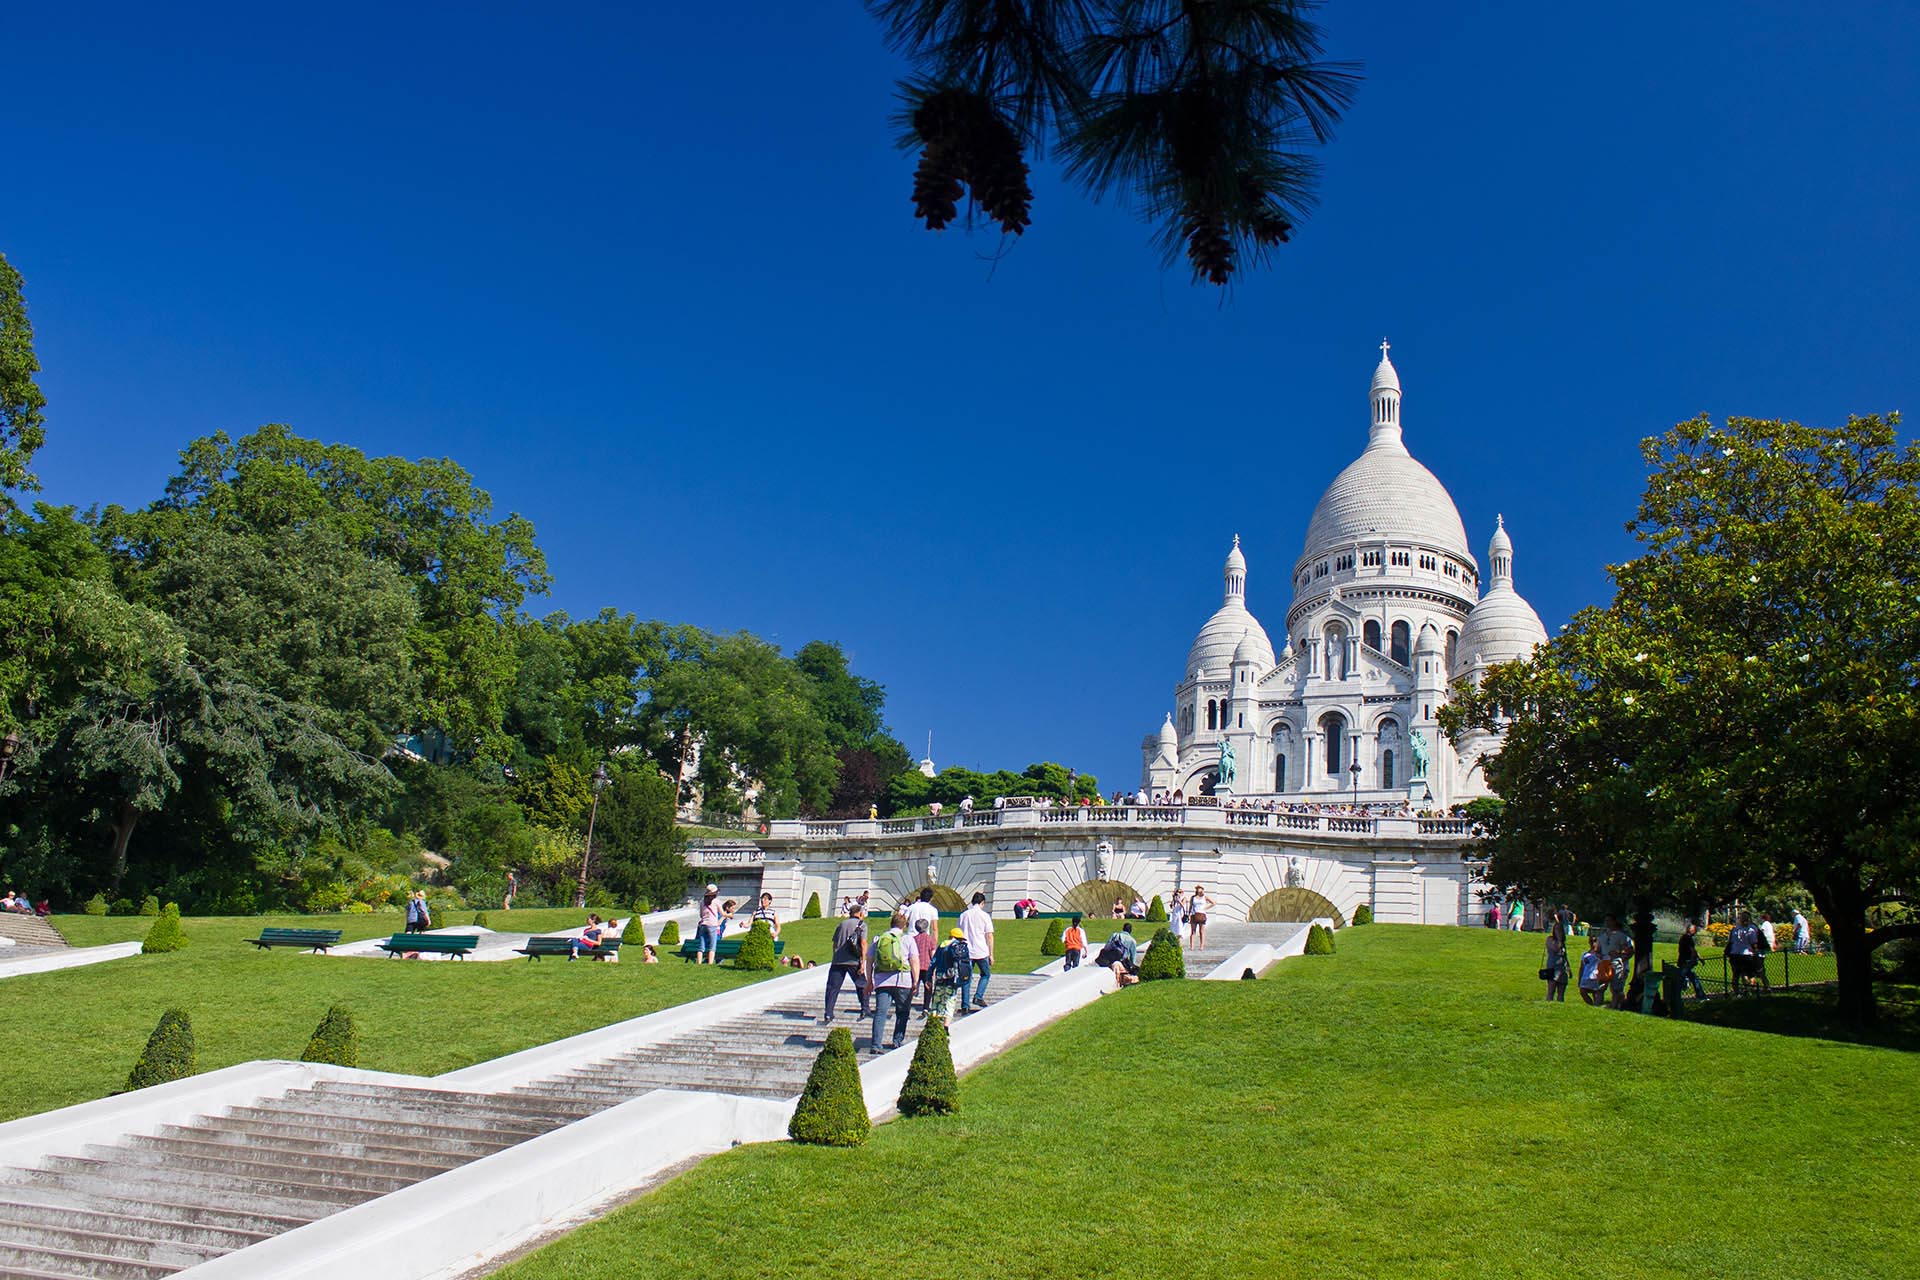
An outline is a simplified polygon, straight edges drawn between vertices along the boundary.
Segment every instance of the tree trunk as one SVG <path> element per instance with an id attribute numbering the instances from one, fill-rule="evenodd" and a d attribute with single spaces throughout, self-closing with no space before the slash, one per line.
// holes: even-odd
<path id="1" fill-rule="evenodd" d="M 117 812 L 112 849 L 110 873 L 111 889 L 117 893 L 125 873 L 127 848 L 139 813 L 130 802 L 122 801 Z"/>
<path id="2" fill-rule="evenodd" d="M 1877 1006 L 1867 934 L 1865 895 L 1856 882 L 1824 881 L 1808 885 L 1829 928 L 1837 969 L 1839 1010 L 1843 1017 L 1857 1026 L 1867 1027 L 1877 1024 Z"/>

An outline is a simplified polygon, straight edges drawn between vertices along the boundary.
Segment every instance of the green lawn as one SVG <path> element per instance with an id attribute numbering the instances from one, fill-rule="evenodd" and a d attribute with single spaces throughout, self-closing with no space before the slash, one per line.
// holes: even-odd
<path id="1" fill-rule="evenodd" d="M 506 1269 L 502 1280 L 618 1280 L 706 1241 L 751 1239 L 764 1245 L 726 1251 L 730 1277 L 870 1275 L 881 1258 L 932 1273 L 1076 1279 L 1123 1270 L 1198 1276 L 1547 1276 L 1589 1271 L 1612 1276 L 1912 1276 L 1919 1228 L 1920 1054 L 1543 1002 L 1536 977 L 1540 939 L 1483 930 L 1379 926 L 1340 932 L 1337 956 L 1286 961 L 1264 982 L 1147 984 L 1106 998 L 967 1077 L 959 1116 L 888 1123 L 854 1152 L 764 1144 L 716 1157 L 658 1191 Z"/>
<path id="2" fill-rule="evenodd" d="M 177 1002 L 193 1016 L 202 1071 L 258 1058 L 298 1058 L 329 1002 L 346 1002 L 358 1016 L 362 1067 L 428 1074 L 443 1072 L 737 986 L 754 975 L 669 961 L 654 966 L 514 961 L 495 963 L 417 963 L 383 958 L 324 958 L 286 950 L 260 951 L 239 942 L 263 926 L 341 928 L 346 940 L 385 935 L 401 927 L 397 914 L 185 919 L 188 950 L 0 981 L 0 1002 L 9 1023 L 0 1045 L 0 1121 L 103 1096 L 118 1089 L 164 1008 Z M 53 921 L 76 946 L 142 938 L 153 922 L 139 917 L 62 917 Z M 549 931 L 580 924 L 584 913 L 563 909 L 487 913 L 492 928 Z M 463 911 L 440 923 L 469 923 L 473 913 Z"/>

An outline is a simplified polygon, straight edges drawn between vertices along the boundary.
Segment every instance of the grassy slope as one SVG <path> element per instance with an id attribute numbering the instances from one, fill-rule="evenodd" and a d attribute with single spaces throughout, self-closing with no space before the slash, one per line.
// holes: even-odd
<path id="1" fill-rule="evenodd" d="M 1192 1276 L 1398 1276 L 1559 1275 L 1592 1268 L 1610 1276 L 1911 1275 L 1920 1207 L 1910 1190 L 1920 1170 L 1920 1054 L 1659 1020 L 1540 1001 L 1537 938 L 1475 930 L 1376 926 L 1340 933 L 1338 956 L 1285 962 L 1267 982 L 1149 984 L 1104 1000 L 967 1077 L 960 1116 L 886 1124 L 858 1151 L 765 1145 L 732 1152 L 501 1273 L 511 1280 L 615 1280 L 668 1242 L 731 1240 L 743 1226 L 769 1247 L 728 1252 L 730 1277 L 869 1275 L 878 1259 L 922 1260 L 937 1273 L 1076 1279 L 1144 1266 Z M 954 1171 L 972 1170 L 974 1196 L 927 1192 L 955 1183 Z"/>
<path id="2" fill-rule="evenodd" d="M 341 928 L 347 940 L 384 935 L 400 927 L 398 916 L 190 918 L 182 922 L 192 945 L 184 951 L 0 981 L 0 1006 L 7 1010 L 8 1029 L 0 1038 L 0 1121 L 99 1097 L 118 1089 L 164 1008 L 177 1002 L 192 1013 L 202 1071 L 256 1058 L 298 1058 L 329 1002 L 344 1001 L 355 1009 L 361 1036 L 360 1063 L 367 1068 L 434 1074 L 731 988 L 753 978 L 724 967 L 703 969 L 670 961 L 655 966 L 515 961 L 495 963 L 420 963 L 380 958 L 323 958 L 285 950 L 260 952 L 239 942 L 264 925 Z M 151 920 L 78 916 L 54 921 L 76 946 L 143 938 Z M 493 929 L 555 930 L 582 923 L 582 912 L 551 910 L 488 914 Z M 472 913 L 454 913 L 445 923 L 469 923 Z"/>

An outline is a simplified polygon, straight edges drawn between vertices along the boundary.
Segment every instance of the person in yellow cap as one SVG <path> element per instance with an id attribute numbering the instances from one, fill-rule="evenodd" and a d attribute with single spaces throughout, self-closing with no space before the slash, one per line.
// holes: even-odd
<path id="1" fill-rule="evenodd" d="M 964 930 L 952 928 L 947 942 L 934 952 L 931 1012 L 951 1025 L 964 985 L 968 980 L 971 972 L 971 958 Z"/>

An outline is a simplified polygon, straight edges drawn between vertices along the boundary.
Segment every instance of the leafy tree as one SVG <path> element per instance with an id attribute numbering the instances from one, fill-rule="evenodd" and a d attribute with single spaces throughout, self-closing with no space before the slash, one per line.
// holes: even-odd
<path id="1" fill-rule="evenodd" d="M 23 295 L 23 281 L 18 271 L 0 254 L 0 510 L 10 510 L 15 501 L 9 491 L 38 488 L 30 468 L 33 456 L 44 441 L 43 411 L 45 400 L 33 377 L 40 369 L 32 344 L 32 330 Z"/>
<path id="2" fill-rule="evenodd" d="M 1639 903 L 1716 901 L 1790 881 L 1806 888 L 1832 931 L 1842 1012 L 1861 1023 L 1876 1019 L 1870 958 L 1876 948 L 1920 933 L 1910 913 L 1920 888 L 1920 540 L 1920 448 L 1897 441 L 1898 418 L 1857 417 L 1834 429 L 1734 417 L 1719 429 L 1703 416 L 1644 444 L 1652 474 L 1632 525 L 1646 552 L 1613 570 L 1618 595 L 1610 606 L 1586 610 L 1527 663 L 1498 668 L 1451 712 L 1448 728 L 1503 725 L 1506 745 L 1486 764 L 1489 781 L 1508 800 L 1489 835 L 1489 879 L 1543 895 L 1570 890 Z"/>
<path id="3" fill-rule="evenodd" d="M 1094 196 L 1119 195 L 1152 224 L 1170 262 L 1185 255 L 1198 279 L 1224 286 L 1243 262 L 1259 262 L 1286 240 L 1312 203 L 1318 166 L 1310 147 L 1328 142 L 1358 83 L 1354 67 L 1320 60 L 1321 34 L 1310 3 L 1276 0 L 1199 4 L 1157 0 L 1087 0 L 1083 3 L 998 3 L 993 0 L 868 0 L 892 47 L 907 58 L 915 74 L 902 84 L 902 145 L 921 151 L 913 186 L 915 215 L 936 231 L 952 223 L 965 196 L 1007 236 L 1025 231 L 1032 199 L 1026 156 L 1054 148 L 1066 156 L 1068 174 Z"/>
<path id="4" fill-rule="evenodd" d="M 645 765 L 617 769 L 600 802 L 594 833 L 593 862 L 598 879 L 624 900 L 678 901 L 686 889 L 688 870 L 682 855 L 686 840 L 675 821 L 676 808 L 673 784 Z"/>

